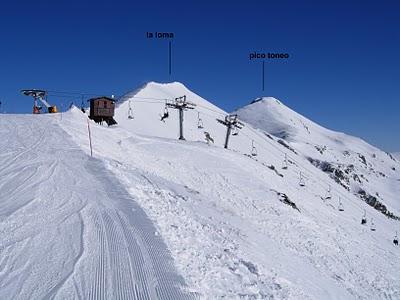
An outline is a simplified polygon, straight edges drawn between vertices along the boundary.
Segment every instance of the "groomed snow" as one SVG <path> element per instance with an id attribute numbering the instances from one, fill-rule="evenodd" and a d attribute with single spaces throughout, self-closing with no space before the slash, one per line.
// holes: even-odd
<path id="1" fill-rule="evenodd" d="M 0 145 L 0 299 L 194 299 L 195 295 L 188 292 L 184 280 L 177 272 L 165 244 L 152 223 L 143 210 L 115 177 L 105 167 L 102 161 L 85 154 L 59 125 L 59 115 L 28 116 L 20 115 L 2 115 L 0 119 L 0 130 L 2 138 Z"/>

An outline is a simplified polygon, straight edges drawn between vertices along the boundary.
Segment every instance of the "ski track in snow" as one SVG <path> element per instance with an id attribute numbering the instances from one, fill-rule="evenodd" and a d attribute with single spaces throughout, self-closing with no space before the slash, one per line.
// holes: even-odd
<path id="1" fill-rule="evenodd" d="M 52 119 L 45 116 L 1 116 L 0 123 L 2 137 L 0 147 L 0 299 L 194 299 L 197 295 L 188 292 L 183 278 L 176 271 L 169 251 L 152 223 L 141 208 L 99 160 L 89 158 Z"/>

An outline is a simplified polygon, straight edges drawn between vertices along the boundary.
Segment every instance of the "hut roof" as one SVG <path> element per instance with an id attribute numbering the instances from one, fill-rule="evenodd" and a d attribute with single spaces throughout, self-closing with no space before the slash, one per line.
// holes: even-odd
<path id="1" fill-rule="evenodd" d="M 89 99 L 88 101 L 103 100 L 107 100 L 115 102 L 117 101 L 113 98 L 112 98 L 105 96 L 100 96 L 102 97 L 97 97 Z"/>

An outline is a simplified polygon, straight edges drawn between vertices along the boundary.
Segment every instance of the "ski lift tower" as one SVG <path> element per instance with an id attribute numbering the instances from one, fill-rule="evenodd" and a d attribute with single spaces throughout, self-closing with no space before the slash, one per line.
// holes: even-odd
<path id="1" fill-rule="evenodd" d="M 33 114 L 40 114 L 42 107 L 38 105 L 38 101 L 39 101 L 45 105 L 48 110 L 49 113 L 54 113 L 58 112 L 56 106 L 52 106 L 48 103 L 46 99 L 47 95 L 47 91 L 43 90 L 33 89 L 29 89 L 31 90 L 21 90 L 21 93 L 24 95 L 33 97 L 34 101 L 33 110 Z"/>
<path id="2" fill-rule="evenodd" d="M 238 122 L 237 115 L 235 114 L 233 115 L 227 115 L 224 120 L 218 119 L 216 120 L 220 123 L 227 127 L 227 129 L 224 147 L 226 149 L 228 148 L 229 138 L 232 129 L 242 129 L 244 125 L 244 124 L 239 121 Z"/>
<path id="3" fill-rule="evenodd" d="M 185 139 L 183 135 L 183 125 L 184 111 L 195 108 L 196 104 L 186 101 L 186 95 L 183 96 L 175 98 L 175 102 L 173 103 L 166 103 L 166 107 L 171 107 L 169 108 L 177 109 L 179 112 L 179 140 L 185 140 Z"/>

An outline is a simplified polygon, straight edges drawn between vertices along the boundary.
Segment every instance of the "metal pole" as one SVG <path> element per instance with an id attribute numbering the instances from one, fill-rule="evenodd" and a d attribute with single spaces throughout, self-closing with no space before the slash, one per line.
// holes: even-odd
<path id="1" fill-rule="evenodd" d="M 179 108 L 179 114 L 180 130 L 180 135 L 179 140 L 185 140 L 184 136 L 183 135 L 183 107 L 179 107 L 178 110 Z"/>
<path id="2" fill-rule="evenodd" d="M 35 109 L 37 106 L 37 97 L 35 94 L 34 99 L 34 105 L 33 112 L 35 115 Z"/>
<path id="3" fill-rule="evenodd" d="M 227 125 L 227 129 L 225 143 L 224 148 L 227 149 L 228 149 L 229 135 L 230 137 L 231 131 L 231 125 L 229 122 Z"/>
<path id="4" fill-rule="evenodd" d="M 92 144 L 91 134 L 89 122 L 89 119 L 87 119 L 87 123 L 88 131 L 89 139 L 90 149 L 91 157 L 93 157 Z"/>

